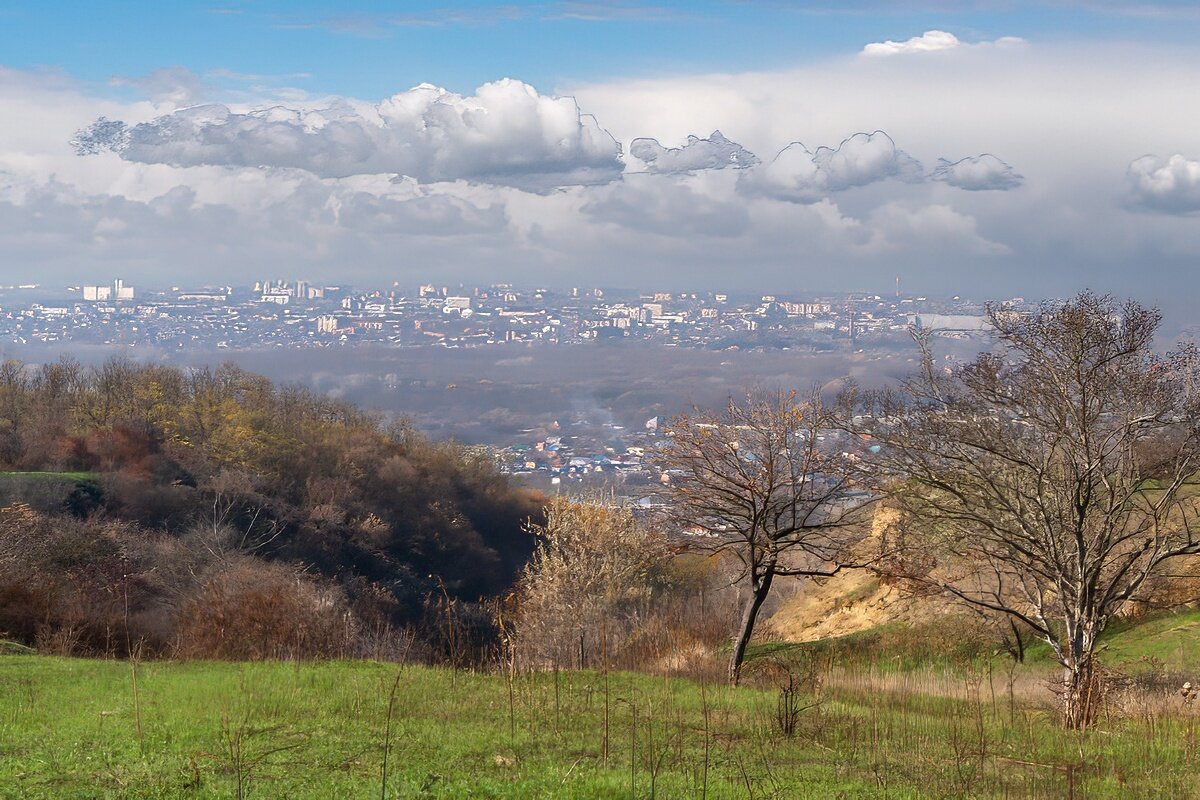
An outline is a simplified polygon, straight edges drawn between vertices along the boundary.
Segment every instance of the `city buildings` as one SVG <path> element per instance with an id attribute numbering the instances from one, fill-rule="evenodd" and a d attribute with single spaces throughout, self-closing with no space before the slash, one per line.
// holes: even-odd
<path id="1" fill-rule="evenodd" d="M 570 346 L 599 341 L 638 343 L 719 350 L 788 349 L 822 352 L 887 346 L 908 340 L 911 325 L 949 336 L 977 336 L 987 332 L 981 305 L 967 300 L 854 293 L 842 296 L 764 295 L 698 292 L 649 292 L 570 289 L 558 292 L 543 287 L 524 289 L 507 284 L 451 288 L 425 284 L 408 293 L 394 286 L 386 290 L 317 285 L 306 281 L 265 280 L 246 287 L 175 288 L 137 292 L 118 278 L 110 285 L 89 285 L 59 290 L 28 286 L 0 289 L 0 343 L 74 342 L 122 346 L 257 348 L 262 347 L 331 347 L 367 344 L 399 347 Z"/>

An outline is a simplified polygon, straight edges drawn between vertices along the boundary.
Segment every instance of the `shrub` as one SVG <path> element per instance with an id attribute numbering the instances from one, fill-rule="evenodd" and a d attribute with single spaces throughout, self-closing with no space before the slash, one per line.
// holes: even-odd
<path id="1" fill-rule="evenodd" d="M 203 582 L 181 611 L 177 629 L 178 645 L 177 654 L 183 657 L 243 660 L 337 657 L 348 654 L 357 630 L 341 590 L 303 574 L 294 567 L 242 558 L 217 571 Z"/>
<path id="2" fill-rule="evenodd" d="M 602 647 L 610 660 L 616 658 L 623 644 L 632 640 L 647 616 L 657 588 L 663 587 L 664 571 L 670 556 L 664 537 L 639 525 L 629 510 L 600 502 L 578 502 L 558 497 L 547 507 L 545 524 L 531 527 L 539 543 L 519 582 L 515 641 L 520 656 L 530 664 L 543 666 L 600 663 Z"/>

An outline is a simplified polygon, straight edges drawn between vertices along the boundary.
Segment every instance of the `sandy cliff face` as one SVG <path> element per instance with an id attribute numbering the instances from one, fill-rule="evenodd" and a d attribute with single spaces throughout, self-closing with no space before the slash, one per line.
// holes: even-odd
<path id="1" fill-rule="evenodd" d="M 956 611 L 952 601 L 942 596 L 914 596 L 902 586 L 888 583 L 866 570 L 854 570 L 817 583 L 809 580 L 797 583 L 792 596 L 784 601 L 768 621 L 766 632 L 787 641 L 804 642 L 856 633 L 888 623 L 901 622 L 915 625 L 932 621 L 940 616 Z M 898 520 L 899 514 L 895 509 L 879 506 L 872 521 L 872 537 L 879 537 Z"/>
<path id="2" fill-rule="evenodd" d="M 804 642 L 856 633 L 888 623 L 900 622 L 919 624 L 931 621 L 950 610 L 950 601 L 940 597 L 913 597 L 899 587 L 881 585 L 877 579 L 867 574 L 852 574 L 828 580 L 822 586 L 812 585 L 801 589 L 768 620 L 769 632 L 786 641 Z"/>
<path id="3" fill-rule="evenodd" d="M 854 570 L 823 581 L 798 580 L 781 588 L 785 596 L 764 627 L 763 633 L 786 641 L 803 642 L 848 635 L 891 623 L 902 623 L 917 626 L 950 616 L 970 616 L 970 609 L 946 595 L 915 595 L 904 585 L 888 582 L 865 570 Z M 1120 614 L 1137 615 L 1158 609 L 1195 605 L 1200 599 L 1200 555 L 1177 559 L 1167 564 L 1163 574 L 1148 580 L 1139 601 L 1126 604 Z M 872 521 L 872 538 L 881 536 L 900 518 L 897 510 L 879 505 Z"/>

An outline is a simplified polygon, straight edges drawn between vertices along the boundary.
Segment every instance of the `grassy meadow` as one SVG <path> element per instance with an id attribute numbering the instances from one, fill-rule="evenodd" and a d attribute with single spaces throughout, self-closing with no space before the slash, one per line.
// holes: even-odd
<path id="1" fill-rule="evenodd" d="M 1147 682 L 1132 702 L 1115 700 L 1098 725 L 1081 735 L 1057 727 L 1047 684 L 1051 668 L 1041 659 L 1013 670 L 1005 658 L 895 670 L 886 664 L 837 665 L 827 653 L 798 651 L 759 659 L 746 686 L 734 690 L 716 682 L 621 672 L 571 671 L 505 675 L 369 662 L 141 662 L 55 658 L 12 652 L 0 657 L 0 796 L 17 798 L 171 797 L 614 798 L 1200 798 L 1200 717 L 1170 686 Z M 1132 666 L 1149 663 L 1140 651 L 1194 654 L 1195 639 L 1163 641 L 1162 632 L 1181 627 L 1193 637 L 1200 615 L 1191 614 L 1119 632 L 1112 638 Z"/>

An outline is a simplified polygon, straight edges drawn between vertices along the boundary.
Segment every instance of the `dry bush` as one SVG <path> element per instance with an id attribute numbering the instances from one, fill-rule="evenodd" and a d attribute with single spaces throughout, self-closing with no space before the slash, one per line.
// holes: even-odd
<path id="1" fill-rule="evenodd" d="M 37 540 L 30 534 L 40 516 L 27 505 L 16 504 L 0 508 L 0 636 L 28 644 L 33 642 L 39 622 L 50 603 L 48 587 L 35 580 L 24 553 Z"/>
<path id="2" fill-rule="evenodd" d="M 357 631 L 352 656 L 379 661 L 404 662 L 417 656 L 417 631 L 416 626 L 396 623 L 401 616 L 400 604 L 395 595 L 384 586 L 367 580 L 359 576 L 343 584 L 350 610 L 357 624 Z"/>
<path id="3" fill-rule="evenodd" d="M 652 672 L 722 680 L 726 674 L 720 649 L 730 641 L 739 610 L 739 593 L 736 585 L 737 567 L 721 556 L 685 552 L 672 557 L 665 563 L 652 601 L 642 622 L 621 650 L 621 666 Z"/>
<path id="4" fill-rule="evenodd" d="M 181 538 L 118 521 L 44 515 L 26 506 L 0 507 L 0 639 L 9 639 L 50 654 L 79 656 L 178 655 L 189 657 L 240 659 L 335 657 L 353 654 L 400 658 L 412 647 L 412 632 L 389 627 L 389 595 L 377 586 L 369 632 L 358 623 L 341 589 L 307 576 L 295 568 L 249 556 L 228 545 L 230 530 L 197 528 Z"/>
<path id="5" fill-rule="evenodd" d="M 494 602 L 464 602 L 444 593 L 432 594 L 426 599 L 422 616 L 413 628 L 417 641 L 411 657 L 426 663 L 446 665 L 457 669 L 485 669 L 495 665 L 497 658 L 497 645 L 500 640 L 501 632 Z"/>
<path id="6" fill-rule="evenodd" d="M 92 370 L 66 360 L 39 370 L 14 362 L 0 363 L 0 470 L 98 472 L 94 478 L 10 476 L 0 481 L 0 507 L 19 499 L 35 507 L 0 513 L 0 635 L 56 652 L 120 655 L 135 647 L 146 656 L 184 651 L 207 655 L 341 654 L 349 635 L 360 636 L 351 653 L 389 658 L 427 657 L 477 663 L 496 654 L 497 626 L 476 600 L 508 590 L 534 547 L 525 521 L 540 518 L 544 497 L 510 484 L 489 459 L 469 455 L 453 444 L 431 445 L 402 423 L 385 428 L 371 415 L 296 388 L 282 387 L 232 366 L 184 371 L 115 359 Z M 251 561 L 297 565 L 343 588 L 339 591 L 262 568 L 263 581 L 238 585 L 236 566 L 252 573 Z M 454 637 L 444 636 L 440 603 L 453 611 Z M 204 633 L 204 641 L 186 641 L 192 631 Z"/>
<path id="7" fill-rule="evenodd" d="M 45 619 L 53 602 L 49 587 L 27 580 L 23 580 L 0 571 L 0 639 L 6 639 L 32 646 L 36 642 L 40 626 L 39 621 Z"/>
<path id="8" fill-rule="evenodd" d="M 538 540 L 538 547 L 518 583 L 519 604 L 513 641 L 520 659 L 531 666 L 594 666 L 603 662 L 612 664 L 644 625 L 657 590 L 664 585 L 664 572 L 670 556 L 664 536 L 639 526 L 629 510 L 599 501 L 578 502 L 556 497 L 546 509 L 546 524 L 531 527 Z"/>
<path id="9" fill-rule="evenodd" d="M 181 611 L 177 628 L 178 655 L 183 657 L 239 660 L 340 657 L 351 651 L 357 629 L 340 590 L 314 580 L 291 567 L 246 559 L 234 559 L 202 582 L 194 595 Z"/>
<path id="10" fill-rule="evenodd" d="M 128 524 L 114 521 L 43 515 L 24 505 L 0 508 L 0 635 L 60 655 L 127 655 L 135 644 L 150 652 L 159 652 L 170 638 L 170 623 L 162 618 L 165 588 L 156 575 L 157 559 L 149 558 L 149 543 L 154 537 Z"/>

